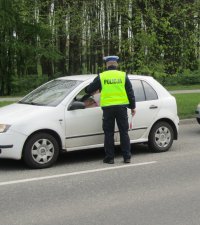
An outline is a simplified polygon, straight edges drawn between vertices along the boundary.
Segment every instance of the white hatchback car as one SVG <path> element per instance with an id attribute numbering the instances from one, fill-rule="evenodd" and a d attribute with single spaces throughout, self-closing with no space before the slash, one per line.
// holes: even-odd
<path id="1" fill-rule="evenodd" d="M 68 76 L 56 79 L 46 83 L 30 93 L 17 103 L 0 108 L 0 158 L 23 159 L 28 166 L 32 168 L 44 168 L 52 166 L 61 151 L 72 151 L 76 150 L 103 147 L 104 139 L 104 134 L 102 128 L 102 111 L 98 104 L 100 96 L 95 96 L 88 98 L 84 90 L 87 85 L 93 81 L 96 75 L 79 75 L 75 76 Z M 136 115 L 132 120 L 130 110 L 128 111 L 129 121 L 132 125 L 129 132 L 131 143 L 148 143 L 151 150 L 155 152 L 162 152 L 167 151 L 178 137 L 178 131 L 179 119 L 177 115 L 177 107 L 175 98 L 160 84 L 156 80 L 149 76 L 129 75 L 134 91 L 136 99 Z M 115 130 L 115 144 L 120 145 L 120 139 L 118 130 L 116 125 Z"/>
<path id="2" fill-rule="evenodd" d="M 198 123 L 200 124 L 200 102 L 197 106 L 195 113 L 196 113 L 196 118 Z"/>

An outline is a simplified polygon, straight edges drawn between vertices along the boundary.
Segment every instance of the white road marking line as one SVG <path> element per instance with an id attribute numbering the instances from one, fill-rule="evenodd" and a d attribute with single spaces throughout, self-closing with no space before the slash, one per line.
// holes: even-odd
<path id="1" fill-rule="evenodd" d="M 0 182 L 0 186 L 10 185 L 15 184 L 31 182 L 36 181 L 51 179 L 63 177 L 73 176 L 75 175 L 86 174 L 98 172 L 105 171 L 120 169 L 126 168 L 139 166 L 153 164 L 158 162 L 156 161 L 150 161 L 152 162 L 148 162 L 133 164 L 131 164 L 119 166 L 108 167 L 96 169 L 90 170 L 80 171 L 68 173 L 53 175 L 49 176 L 37 177 L 26 179 L 16 180 L 4 182 Z"/>

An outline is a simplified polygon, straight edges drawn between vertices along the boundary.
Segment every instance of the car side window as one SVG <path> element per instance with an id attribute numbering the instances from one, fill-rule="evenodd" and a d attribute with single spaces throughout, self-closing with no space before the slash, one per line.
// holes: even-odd
<path id="1" fill-rule="evenodd" d="M 85 108 L 87 108 L 98 107 L 100 103 L 100 93 L 98 92 L 94 93 L 96 94 L 90 95 L 86 94 L 85 89 L 81 90 L 75 98 L 74 100 L 76 101 L 83 102 L 85 106 Z"/>
<path id="2" fill-rule="evenodd" d="M 134 92 L 136 102 L 146 101 L 145 100 L 145 95 L 143 86 L 141 81 L 139 80 L 131 80 L 131 82 Z"/>
<path id="3" fill-rule="evenodd" d="M 149 100 L 154 100 L 158 99 L 158 96 L 156 92 L 147 82 L 143 81 L 142 82 L 143 84 L 146 97 L 147 102 Z"/>

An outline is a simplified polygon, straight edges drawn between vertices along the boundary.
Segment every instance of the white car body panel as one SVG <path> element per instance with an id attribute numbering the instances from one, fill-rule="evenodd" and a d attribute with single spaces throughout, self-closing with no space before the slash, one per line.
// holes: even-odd
<path id="1" fill-rule="evenodd" d="M 200 104 L 198 104 L 196 111 L 196 117 L 200 119 Z"/>
<path id="2" fill-rule="evenodd" d="M 196 119 L 197 121 L 200 125 L 200 104 L 198 104 L 196 110 L 195 109 Z"/>
<path id="3" fill-rule="evenodd" d="M 8 131 L 8 132 L 0 134 L 0 147 L 1 151 L 0 158 L 20 159 L 21 159 L 21 156 L 24 143 L 26 141 L 27 137 L 27 136 L 11 130 Z M 3 144 L 4 148 L 2 148 L 2 146 Z"/>
<path id="4" fill-rule="evenodd" d="M 63 132 L 64 134 L 64 127 L 63 123 L 58 120 L 64 119 L 64 107 L 47 107 L 22 104 L 11 104 L 11 105 L 4 107 L 4 108 L 1 112 L 0 119 L 2 124 L 3 123 L 8 124 L 12 124 L 11 128 L 9 129 L 18 132 L 24 135 L 29 136 L 29 135 L 37 130 L 44 129 L 51 129 L 59 133 L 59 135 L 63 136 L 64 138 Z"/>
<path id="5" fill-rule="evenodd" d="M 102 144 L 104 141 L 104 136 L 102 128 L 102 111 L 100 107 L 96 107 L 94 108 L 89 108 L 81 110 L 67 111 L 65 120 L 66 122 L 66 144 L 67 148 L 74 147 L 88 146 L 89 145 Z M 77 129 L 79 127 L 82 129 Z"/>
<path id="6" fill-rule="evenodd" d="M 61 140 L 62 148 L 68 151 L 98 147 L 103 147 L 104 135 L 102 127 L 102 111 L 100 107 L 89 108 L 69 111 L 68 109 L 75 96 L 91 82 L 92 82 L 96 75 L 80 75 L 78 76 L 69 76 L 58 79 L 65 80 L 79 80 L 83 82 L 70 93 L 68 95 L 62 102 L 55 107 L 45 106 L 39 106 L 23 104 L 14 104 L 1 108 L 0 109 L 0 124 L 8 124 L 12 126 L 4 133 L 0 133 L 0 150 L 1 148 L 0 158 L 5 158 L 20 159 L 22 156 L 22 152 L 24 144 L 27 139 L 31 134 L 40 130 L 51 130 L 57 133 Z M 165 118 L 173 122 L 177 130 L 179 121 L 177 114 L 176 101 L 160 84 L 151 77 L 135 75 L 129 75 L 131 80 L 137 79 L 146 81 L 149 84 L 154 87 L 158 96 L 158 100 L 145 101 L 136 103 L 136 114 L 133 120 L 133 129 L 129 131 L 131 143 L 147 142 L 148 140 L 149 132 L 154 123 L 159 120 Z M 115 144 L 120 144 L 118 129 L 116 125 Z M 129 123 L 131 122 L 131 113 L 128 109 Z M 150 109 L 152 105 L 157 107 L 156 108 Z"/>

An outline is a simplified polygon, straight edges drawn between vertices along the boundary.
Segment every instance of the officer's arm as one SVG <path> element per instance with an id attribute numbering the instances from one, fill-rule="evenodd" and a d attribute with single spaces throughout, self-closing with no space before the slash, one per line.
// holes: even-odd
<path id="1" fill-rule="evenodd" d="M 126 76 L 125 87 L 128 99 L 129 99 L 130 108 L 133 109 L 135 109 L 136 106 L 135 99 L 134 91 L 133 90 L 132 85 L 129 78 L 127 77 L 129 76 Z"/>
<path id="2" fill-rule="evenodd" d="M 92 94 L 98 90 L 101 90 L 101 83 L 99 75 L 93 80 L 93 82 L 88 85 L 85 89 L 85 91 L 86 93 L 91 95 Z"/>

